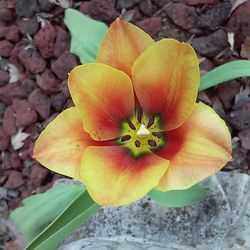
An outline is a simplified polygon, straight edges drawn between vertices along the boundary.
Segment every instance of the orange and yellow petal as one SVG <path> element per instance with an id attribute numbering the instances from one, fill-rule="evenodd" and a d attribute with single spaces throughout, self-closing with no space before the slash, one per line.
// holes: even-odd
<path id="1" fill-rule="evenodd" d="M 74 68 L 70 73 L 68 82 L 69 84 L 69 88 L 73 101 L 80 113 L 85 129 L 91 136 L 94 140 L 106 140 L 113 139 L 119 136 L 120 128 L 120 122 L 128 117 L 133 113 L 134 107 L 134 95 L 132 83 L 128 75 L 108 65 L 97 63 L 91 64 L 81 65 Z"/>
<path id="2" fill-rule="evenodd" d="M 200 78 L 198 59 L 194 50 L 189 44 L 179 42 L 173 39 L 162 39 L 150 47 L 144 52 L 139 57 L 135 62 L 132 69 L 132 79 L 137 97 L 144 111 L 150 113 L 157 113 L 161 115 L 163 126 L 163 130 L 171 130 L 177 128 L 185 122 L 190 115 L 195 105 L 195 101 L 197 96 Z"/>
<path id="3" fill-rule="evenodd" d="M 154 40 L 146 33 L 142 30 L 136 26 L 128 22 L 117 19 L 117 20 L 112 23 L 101 44 L 97 58 L 97 62 L 101 63 L 108 64 L 130 75 L 132 66 L 134 62 L 141 53 L 148 47 L 154 43 Z"/>
<path id="4" fill-rule="evenodd" d="M 91 146 L 85 151 L 82 159 L 81 172 L 82 181 L 84 182 L 90 195 L 97 204 L 104 206 L 119 206 L 128 204 L 141 198 L 157 185 L 160 179 L 168 168 L 169 163 L 170 162 L 153 154 L 149 154 L 137 159 L 133 159 L 125 150 L 125 149 L 119 146 L 111 146 L 99 147 Z"/>
<path id="5" fill-rule="evenodd" d="M 33 157 L 44 166 L 53 171 L 79 180 L 79 175 L 81 159 L 86 148 L 90 145 L 97 145 L 98 142 L 93 141 L 88 134 L 84 131 L 82 122 L 79 114 L 76 108 L 74 107 L 65 110 L 60 114 L 51 122 L 48 125 L 45 129 L 40 135 L 35 144 Z"/>
<path id="6" fill-rule="evenodd" d="M 219 171 L 227 162 L 231 160 L 231 155 L 232 151 L 231 146 L 231 138 L 230 133 L 224 121 L 217 115 L 213 109 L 202 103 L 198 103 L 195 108 L 189 119 L 178 129 L 171 131 L 165 132 L 167 143 L 163 149 L 157 152 L 157 155 L 166 159 L 170 160 L 170 166 L 162 178 L 157 188 L 162 191 L 177 190 L 186 189 Z"/>

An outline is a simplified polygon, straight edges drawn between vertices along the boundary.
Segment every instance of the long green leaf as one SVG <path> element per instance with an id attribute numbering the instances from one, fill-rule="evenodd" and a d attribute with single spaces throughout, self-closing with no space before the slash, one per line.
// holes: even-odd
<path id="1" fill-rule="evenodd" d="M 222 65 L 210 71 L 204 75 L 201 79 L 201 81 L 199 91 L 201 91 L 217 85 L 223 82 L 237 78 L 242 77 L 250 76 L 250 61 L 248 60 L 239 60 L 231 62 Z"/>
<path id="2" fill-rule="evenodd" d="M 150 191 L 148 194 L 153 200 L 162 205 L 168 207 L 181 207 L 193 204 L 204 199 L 206 195 L 208 189 L 197 184 L 186 190 L 177 190 L 165 192 L 162 192 L 155 190 Z"/>
<path id="3" fill-rule="evenodd" d="M 50 250 L 55 249 L 62 240 L 66 237 L 71 234 L 73 230 L 77 229 L 80 225 L 88 219 L 95 213 L 98 211 L 99 207 L 91 198 L 86 189 L 63 211 L 61 215 L 59 215 L 57 219 L 50 224 L 43 232 L 34 239 L 26 249 L 27 250 Z"/>
<path id="4" fill-rule="evenodd" d="M 108 29 L 107 25 L 101 22 L 95 20 L 87 16 L 76 10 L 68 8 L 70 9 L 66 9 L 64 21 L 69 30 L 71 34 L 71 45 L 70 52 L 76 55 L 80 58 L 81 63 L 91 63 L 96 61 L 97 54 L 100 44 L 100 43 Z"/>
<path id="5" fill-rule="evenodd" d="M 11 213 L 10 217 L 16 224 L 22 233 L 26 241 L 29 242 L 31 241 L 40 233 L 73 201 L 84 189 L 81 185 L 58 184 L 50 189 L 44 193 L 31 196 L 22 201 L 22 206 L 18 208 Z"/>

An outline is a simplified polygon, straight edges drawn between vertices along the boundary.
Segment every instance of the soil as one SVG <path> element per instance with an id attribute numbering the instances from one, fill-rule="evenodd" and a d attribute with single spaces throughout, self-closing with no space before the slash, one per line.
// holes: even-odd
<path id="1" fill-rule="evenodd" d="M 59 113 L 72 105 L 67 86 L 67 74 L 80 60 L 69 52 L 70 42 L 70 34 L 63 22 L 64 12 L 63 7 L 70 6 L 93 18 L 109 24 L 118 17 L 134 23 L 146 31 L 156 40 L 167 37 L 190 42 L 198 53 L 200 61 L 201 73 L 204 74 L 215 67 L 230 61 L 241 59 L 250 59 L 250 0 L 246 1 L 196 0 L 173 1 L 167 0 L 108 0 L 74 1 L 66 0 L 54 1 L 44 0 L 0 0 L 0 152 L 0 209 L 1 215 L 7 215 L 12 210 L 19 206 L 20 202 L 27 196 L 47 190 L 55 180 L 62 177 L 40 166 L 32 157 L 34 142 L 45 126 Z M 227 123 L 230 129 L 233 140 L 233 160 L 221 171 L 232 171 L 250 174 L 250 78 L 245 78 L 233 80 L 201 93 L 198 99 L 212 106 Z M 12 235 L 6 234 L 6 227 L 0 226 L 0 248 L 13 249 Z"/>

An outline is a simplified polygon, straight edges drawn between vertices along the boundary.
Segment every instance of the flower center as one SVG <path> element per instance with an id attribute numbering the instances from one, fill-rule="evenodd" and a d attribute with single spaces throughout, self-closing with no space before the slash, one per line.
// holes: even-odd
<path id="1" fill-rule="evenodd" d="M 133 158 L 138 158 L 145 154 L 154 152 L 158 150 L 165 144 L 165 140 L 164 135 L 161 131 L 161 124 L 159 115 L 155 114 L 147 114 L 143 113 L 141 108 L 138 108 L 131 117 L 121 122 L 121 132 L 122 136 L 119 138 L 117 140 L 118 145 L 121 145 L 125 147 Z"/>

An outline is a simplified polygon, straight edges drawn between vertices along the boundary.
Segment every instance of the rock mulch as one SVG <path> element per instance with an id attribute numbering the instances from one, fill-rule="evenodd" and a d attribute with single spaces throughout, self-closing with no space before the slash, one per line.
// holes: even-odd
<path id="1" fill-rule="evenodd" d="M 69 52 L 70 44 L 70 34 L 63 22 L 64 10 L 61 6 L 52 4 L 47 0 L 9 0 L 0 2 L 0 152 L 0 184 L 7 193 L 5 197 L 0 199 L 2 209 L 8 212 L 17 207 L 22 199 L 32 194 L 48 189 L 59 176 L 42 167 L 31 158 L 35 139 L 49 121 L 55 117 L 58 113 L 72 105 L 67 86 L 67 75 L 70 70 L 79 63 L 79 59 Z M 233 1 L 203 0 L 187 0 L 180 2 L 175 2 L 168 0 L 101 0 L 79 1 L 72 1 L 72 7 L 94 18 L 110 24 L 115 18 L 119 17 L 134 23 L 146 31 L 157 40 L 164 37 L 170 37 L 190 42 L 199 54 L 202 74 L 223 63 L 242 58 L 249 59 L 250 51 L 249 41 L 250 33 L 250 0 L 242 4 L 231 13 Z M 232 133 L 234 150 L 232 163 L 223 169 L 227 171 L 250 173 L 250 82 L 248 78 L 238 80 L 234 80 L 200 94 L 199 98 L 210 105 L 226 120 Z M 0 245 L 9 240 L 9 236 L 2 236 L 0 232 Z"/>

